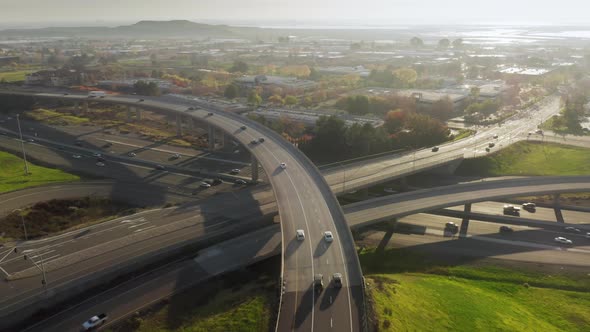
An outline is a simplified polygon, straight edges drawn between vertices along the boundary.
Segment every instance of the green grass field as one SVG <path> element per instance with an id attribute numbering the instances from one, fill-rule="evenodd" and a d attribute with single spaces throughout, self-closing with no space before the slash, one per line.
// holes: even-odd
<path id="1" fill-rule="evenodd" d="M 275 293 L 273 291 L 275 286 L 273 282 L 266 278 L 262 278 L 255 281 L 242 280 L 242 284 L 231 287 L 220 285 L 209 285 L 205 291 L 200 286 L 173 297 L 168 304 L 161 306 L 142 318 L 130 319 L 116 328 L 110 330 L 119 332 L 126 331 L 157 331 L 161 332 L 174 331 L 223 332 L 227 331 L 248 332 L 269 331 L 271 318 L 274 308 L 271 308 L 270 302 Z M 219 291 L 215 290 L 219 287 Z"/>
<path id="2" fill-rule="evenodd" d="M 590 149 L 560 145 L 551 143 L 520 142 L 485 157 L 464 160 L 455 173 L 462 175 L 494 176 L 517 175 L 542 176 L 557 175 L 586 175 L 590 174 Z"/>
<path id="3" fill-rule="evenodd" d="M 80 179 L 78 176 L 64 172 L 60 170 L 47 168 L 28 163 L 29 171 L 31 173 L 28 177 L 24 175 L 24 165 L 22 159 L 8 153 L 0 151 L 0 193 L 11 191 L 28 187 L 43 185 L 50 183 L 76 181 Z"/>
<path id="4" fill-rule="evenodd" d="M 16 71 L 0 72 L 0 81 L 5 80 L 3 81 L 9 82 L 13 82 L 24 81 L 25 79 L 26 74 L 28 74 L 35 71 L 29 70 L 19 70 L 21 71 Z"/>
<path id="5" fill-rule="evenodd" d="M 590 323 L 590 279 L 585 275 L 570 275 L 510 269 L 491 265 L 477 265 L 443 266 L 430 259 L 406 251 L 393 249 L 380 254 L 370 250 L 360 255 L 376 317 L 376 324 L 383 331 L 586 331 Z"/>
<path id="6" fill-rule="evenodd" d="M 79 125 L 90 122 L 90 119 L 85 117 L 75 116 L 62 113 L 52 110 L 38 108 L 30 111 L 26 113 L 26 116 L 34 120 L 38 121 L 52 125 Z"/>

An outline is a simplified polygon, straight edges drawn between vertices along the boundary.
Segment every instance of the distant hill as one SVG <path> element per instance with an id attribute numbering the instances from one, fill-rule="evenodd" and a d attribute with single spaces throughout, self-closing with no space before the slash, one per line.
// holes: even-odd
<path id="1" fill-rule="evenodd" d="M 34 29 L 9 29 L 0 31 L 0 38 L 7 37 L 64 37 L 109 38 L 190 38 L 198 39 L 213 38 L 240 38 L 239 29 L 233 28 L 223 25 L 213 25 L 197 23 L 185 20 L 175 20 L 171 21 L 141 21 L 132 25 L 115 27 L 58 27 Z"/>

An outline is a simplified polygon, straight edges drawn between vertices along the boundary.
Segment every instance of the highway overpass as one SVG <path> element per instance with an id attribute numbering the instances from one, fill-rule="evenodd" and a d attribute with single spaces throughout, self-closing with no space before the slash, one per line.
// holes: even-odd
<path id="1" fill-rule="evenodd" d="M 119 104 L 150 109 L 179 116 L 185 115 L 204 122 L 222 130 L 247 148 L 266 172 L 276 197 L 281 221 L 283 252 L 282 274 L 285 287 L 282 295 L 277 330 L 321 331 L 333 328 L 340 331 L 358 331 L 362 329 L 364 318 L 364 298 L 362 286 L 362 273 L 351 234 L 338 201 L 318 169 L 296 148 L 271 130 L 249 119 L 227 112 L 216 106 L 198 100 L 192 104 L 201 107 L 194 110 L 191 104 L 163 102 L 157 99 L 117 96 L 110 96 L 99 101 L 103 103 Z M 342 294 L 334 299 L 328 299 L 325 293 L 315 294 L 312 285 L 314 275 L 323 274 L 327 283 L 335 272 L 344 276 Z M 22 95 L 45 99 L 56 99 L 86 102 L 89 98 L 82 95 L 1 91 L 5 95 Z M 306 240 L 301 243 L 294 238 L 297 228 L 306 231 Z M 323 231 L 333 231 L 334 243 L 324 243 Z M 330 301 L 329 311 L 318 305 Z M 263 136 L 266 142 L 260 144 L 250 143 L 256 141 Z M 278 166 L 282 163 L 287 164 L 286 169 Z"/>

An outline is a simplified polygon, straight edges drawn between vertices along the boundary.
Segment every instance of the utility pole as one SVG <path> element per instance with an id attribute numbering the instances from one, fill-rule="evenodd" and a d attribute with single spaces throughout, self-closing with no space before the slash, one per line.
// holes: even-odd
<path id="1" fill-rule="evenodd" d="M 29 172 L 27 162 L 25 149 L 24 144 L 24 142 L 21 129 L 19 117 L 21 115 L 19 114 L 16 115 L 17 121 L 17 125 L 18 127 L 21 144 L 22 154 L 23 154 L 24 166 L 25 176 L 29 176 Z"/>

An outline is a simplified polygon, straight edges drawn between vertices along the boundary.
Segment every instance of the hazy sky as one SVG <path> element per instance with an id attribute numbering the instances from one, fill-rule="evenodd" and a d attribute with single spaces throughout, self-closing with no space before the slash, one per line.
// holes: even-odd
<path id="1" fill-rule="evenodd" d="M 230 23 L 247 22 L 259 22 L 263 24 L 269 20 L 278 21 L 300 22 L 319 21 L 325 24 L 329 21 L 340 22 L 346 20 L 370 24 L 467 24 L 490 23 L 523 24 L 590 24 L 590 0 L 562 0 L 558 1 L 538 0 L 343 0 L 0 0 L 0 24 L 14 25 L 19 23 L 34 25 L 52 23 L 49 25 L 80 23 L 103 25 L 112 25 L 116 23 L 131 22 L 144 19 L 187 19 L 197 21 L 218 21 Z"/>

